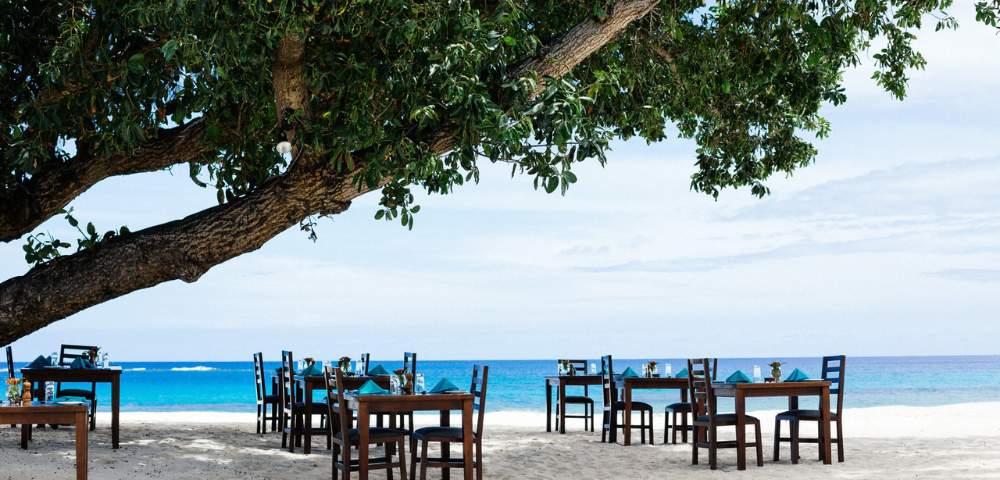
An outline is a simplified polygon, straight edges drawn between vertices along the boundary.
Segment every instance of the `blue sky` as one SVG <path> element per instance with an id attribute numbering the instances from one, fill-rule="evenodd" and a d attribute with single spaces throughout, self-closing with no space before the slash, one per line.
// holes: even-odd
<path id="1" fill-rule="evenodd" d="M 925 33 L 918 44 L 930 63 L 926 71 L 913 73 L 910 98 L 898 103 L 873 85 L 865 68 L 847 73 L 848 105 L 826 111 L 834 133 L 821 143 L 817 163 L 789 178 L 773 178 L 771 197 L 756 200 L 746 191 L 726 191 L 718 201 L 689 190 L 694 145 L 675 139 L 654 146 L 635 141 L 616 145 L 607 167 L 581 165 L 578 184 L 563 197 L 535 192 L 528 178 L 511 178 L 506 166 L 484 166 L 483 181 L 444 197 L 425 198 L 413 231 L 372 219 L 376 197 L 359 198 L 347 213 L 320 222 L 316 244 L 293 228 L 258 250 L 213 269 L 194 285 L 174 281 L 94 307 L 15 342 L 16 357 L 27 358 L 69 342 L 101 345 L 117 360 L 242 360 L 259 350 L 274 358 L 282 348 L 327 357 L 370 351 L 377 357 L 394 358 L 404 350 L 420 352 L 424 358 L 542 358 L 612 354 L 629 357 L 821 355 L 996 354 L 1000 335 L 1000 201 L 999 36 L 969 18 L 970 6 L 956 8 L 963 26 L 958 32 Z M 193 186 L 183 169 L 105 181 L 72 203 L 77 215 L 105 229 L 125 223 L 133 230 L 174 219 L 214 204 L 214 192 Z M 19 243 L 0 244 L 0 278 L 27 271 Z M 40 230 L 66 232 L 61 220 L 47 222 Z"/>

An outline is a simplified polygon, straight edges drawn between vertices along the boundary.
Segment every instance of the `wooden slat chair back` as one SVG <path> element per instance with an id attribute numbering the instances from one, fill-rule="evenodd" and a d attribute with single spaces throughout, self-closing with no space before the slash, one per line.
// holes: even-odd
<path id="1" fill-rule="evenodd" d="M 470 388 L 470 392 L 473 396 L 473 409 L 477 414 L 476 422 L 473 426 L 477 441 L 481 441 L 481 437 L 484 427 L 486 407 L 486 397 L 488 382 L 488 378 L 489 366 L 482 366 L 482 378 L 478 377 L 479 366 L 474 364 Z"/>
<path id="2" fill-rule="evenodd" d="M 606 355 L 601 357 L 602 392 L 603 406 L 602 435 L 602 442 L 606 442 L 615 443 L 617 438 L 617 412 L 615 408 L 617 401 L 617 390 L 615 384 L 613 365 L 613 360 L 611 355 Z"/>
<path id="3" fill-rule="evenodd" d="M 279 383 L 280 391 L 279 395 L 280 399 L 281 411 L 279 422 L 282 432 L 282 448 L 289 446 L 288 440 L 289 434 L 294 434 L 295 426 L 294 406 L 297 401 L 295 380 L 294 359 L 294 354 L 290 351 L 282 351 L 282 363 Z M 295 440 L 294 435 L 291 441 L 291 448 L 294 448 Z"/>
<path id="4" fill-rule="evenodd" d="M 417 354 L 412 352 L 404 352 L 403 367 L 409 373 L 415 375 L 417 372 Z"/>
<path id="5" fill-rule="evenodd" d="M 371 354 L 369 353 L 363 353 L 362 356 L 363 372 L 364 376 L 368 376 L 368 374 L 370 366 L 370 358 Z"/>
<path id="6" fill-rule="evenodd" d="M 821 375 L 822 379 L 831 382 L 830 395 L 836 395 L 836 405 L 834 413 L 839 417 L 842 413 L 844 396 L 845 380 L 845 373 L 846 355 L 838 355 L 836 356 L 827 356 L 823 357 L 823 370 Z"/>
<path id="7" fill-rule="evenodd" d="M 713 371 L 707 358 L 699 359 L 688 359 L 687 364 L 689 376 L 688 380 L 689 398 L 691 399 L 693 416 L 696 418 L 700 416 L 708 416 L 712 421 L 717 412 L 716 401 L 712 389 Z"/>
<path id="8" fill-rule="evenodd" d="M 12 347 L 8 345 L 5 349 L 6 357 L 6 362 L 8 373 L 8 378 L 15 378 L 15 372 L 13 362 Z"/>
<path id="9" fill-rule="evenodd" d="M 89 389 L 81 388 L 63 388 L 62 383 L 56 383 L 55 396 L 63 396 L 81 397 L 90 400 L 90 430 L 95 430 L 96 426 L 96 411 L 97 407 L 96 388 L 96 383 L 91 381 Z M 92 354 L 96 357 L 96 353 L 100 347 L 94 346 L 62 344 L 60 348 L 60 352 L 58 361 L 58 365 L 63 366 L 68 366 L 72 365 L 73 361 L 80 358 L 90 359 L 96 362 L 96 358 L 91 358 Z"/>
<path id="10" fill-rule="evenodd" d="M 276 384 L 272 383 L 270 395 L 267 388 L 268 380 L 262 353 L 258 352 L 253 355 L 254 363 L 255 386 L 256 392 L 257 418 L 257 434 L 267 433 L 267 429 L 268 421 L 270 420 L 272 431 L 277 431 L 278 426 L 280 402 Z M 268 412 L 269 407 L 271 411 L 270 416 Z"/>

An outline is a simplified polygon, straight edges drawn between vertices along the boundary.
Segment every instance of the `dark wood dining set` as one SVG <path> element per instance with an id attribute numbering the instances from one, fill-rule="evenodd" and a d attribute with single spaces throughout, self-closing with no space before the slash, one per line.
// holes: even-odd
<path id="1" fill-rule="evenodd" d="M 384 470 L 388 479 L 392 480 L 395 472 L 402 479 L 415 478 L 426 479 L 430 468 L 439 469 L 442 478 L 449 479 L 452 470 L 458 470 L 466 480 L 483 479 L 482 448 L 489 366 L 473 365 L 467 391 L 442 378 L 435 388 L 427 389 L 418 370 L 417 354 L 408 352 L 403 355 L 403 368 L 392 371 L 370 366 L 370 354 L 365 353 L 353 363 L 346 357 L 327 365 L 308 358 L 296 365 L 292 351 L 283 351 L 281 366 L 269 374 L 261 352 L 253 355 L 257 400 L 257 434 L 281 433 L 281 447 L 293 453 L 299 446 L 304 454 L 312 453 L 314 439 L 321 438 L 330 455 L 332 479 L 349 479 L 355 471 L 360 479 L 367 479 L 372 470 Z M 414 423 L 414 412 L 437 413 L 431 425 L 419 427 Z M 460 424 L 452 427 L 452 412 L 459 412 Z M 437 445 L 438 456 L 431 456 L 430 445 Z"/>
<path id="2" fill-rule="evenodd" d="M 707 450 L 709 467 L 714 470 L 718 468 L 717 450 L 721 448 L 736 449 L 737 470 L 746 469 L 746 448 L 754 449 L 757 466 L 764 466 L 761 420 L 747 413 L 747 399 L 766 397 L 787 397 L 788 408 L 775 416 L 772 461 L 780 462 L 780 444 L 789 443 L 791 464 L 799 463 L 800 443 L 817 443 L 819 460 L 828 465 L 832 463 L 832 445 L 837 444 L 837 462 L 844 462 L 843 421 L 846 357 L 842 355 L 822 357 L 820 378 L 812 379 L 798 369 L 785 378 L 778 376 L 750 378 L 739 370 L 720 382 L 718 375 L 718 359 L 698 358 L 686 360 L 686 367 L 676 375 L 658 375 L 652 361 L 641 375 L 629 368 L 621 371 L 615 370 L 612 356 L 601 357 L 599 372 L 593 362 L 588 373 L 586 360 L 564 359 L 557 360 L 558 374 L 545 377 L 546 431 L 566 434 L 566 419 L 582 419 L 584 431 L 595 432 L 596 402 L 590 395 L 590 388 L 601 389 L 602 417 L 601 442 L 631 446 L 637 430 L 640 443 L 654 443 L 653 404 L 634 399 L 637 390 L 677 390 L 680 400 L 664 406 L 663 443 L 688 443 L 690 437 L 692 465 L 700 464 L 699 451 Z M 816 423 L 818 435 L 812 439 L 802 436 L 799 428 L 803 423 Z M 814 409 L 801 408 L 801 397 L 818 398 L 818 407 Z M 719 431 L 725 428 L 735 429 L 735 440 L 719 440 Z M 721 412 L 719 403 L 722 399 L 734 405 L 734 412 Z M 752 437 L 747 439 L 747 427 L 752 427 Z M 782 424 L 787 424 L 787 434 L 782 434 Z"/>

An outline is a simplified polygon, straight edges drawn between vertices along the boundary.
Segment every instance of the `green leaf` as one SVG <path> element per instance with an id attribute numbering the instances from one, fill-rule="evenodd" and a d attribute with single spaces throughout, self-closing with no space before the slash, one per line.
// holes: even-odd
<path id="1" fill-rule="evenodd" d="M 174 39 L 170 39 L 162 45 L 160 49 L 164 56 L 165 60 L 169 61 L 172 59 L 180 44 Z"/>

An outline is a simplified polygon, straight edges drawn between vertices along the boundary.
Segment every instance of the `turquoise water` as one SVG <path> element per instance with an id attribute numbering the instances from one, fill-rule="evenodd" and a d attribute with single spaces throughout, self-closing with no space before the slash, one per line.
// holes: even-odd
<path id="1" fill-rule="evenodd" d="M 1000 356 L 948 357 L 848 357 L 847 364 L 845 403 L 848 408 L 893 405 L 940 405 L 969 402 L 1000 401 Z M 119 364 L 124 370 L 122 378 L 122 408 L 126 411 L 217 411 L 254 412 L 253 364 L 249 356 L 246 362 L 127 362 Z M 556 373 L 555 360 L 426 361 L 418 363 L 418 372 L 424 373 L 429 387 L 445 376 L 460 385 L 468 383 L 473 363 L 491 366 L 487 408 L 492 411 L 515 410 L 545 411 L 543 376 Z M 760 365 L 766 375 L 768 362 L 776 359 L 720 359 L 719 377 L 723 378 L 738 368 L 751 375 L 753 365 Z M 819 376 L 821 364 L 820 358 L 777 358 L 786 363 L 785 373 L 799 367 L 812 377 Z M 637 393 L 636 398 L 660 406 L 677 398 L 677 392 L 646 391 Z M 748 408 L 779 409 L 784 401 L 772 399 L 751 399 Z M 615 367 L 618 372 L 630 366 L 638 372 L 646 359 L 625 360 L 615 358 Z M 99 409 L 108 410 L 110 395 L 107 386 L 99 386 Z M 662 365 L 670 362 L 675 373 L 682 368 L 682 360 L 655 358 Z M 400 368 L 401 361 L 373 361 L 372 366 L 380 363 L 389 368 Z M 600 404 L 599 388 L 591 388 L 591 396 Z M 268 362 L 268 371 L 274 371 L 280 362 Z"/>

